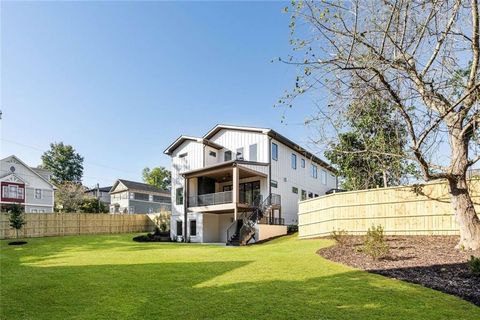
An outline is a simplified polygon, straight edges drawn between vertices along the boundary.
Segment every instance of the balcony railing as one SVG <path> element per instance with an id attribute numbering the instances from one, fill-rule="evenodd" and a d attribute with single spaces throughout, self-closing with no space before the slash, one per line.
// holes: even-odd
<path id="1" fill-rule="evenodd" d="M 190 196 L 188 199 L 188 206 L 191 207 L 203 206 L 223 204 L 232 203 L 233 199 L 233 195 L 232 191 L 227 191 L 223 192 L 213 193 L 200 195 Z"/>

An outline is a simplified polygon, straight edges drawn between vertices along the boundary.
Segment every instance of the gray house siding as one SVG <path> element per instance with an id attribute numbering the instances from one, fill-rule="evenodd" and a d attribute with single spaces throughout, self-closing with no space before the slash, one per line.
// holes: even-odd
<path id="1" fill-rule="evenodd" d="M 136 213 L 154 213 L 158 212 L 162 210 L 170 210 L 170 205 L 169 203 L 165 204 L 152 202 L 141 201 L 135 200 L 130 200 L 129 203 L 129 207 L 133 207 L 133 212 Z"/>
<path id="2" fill-rule="evenodd" d="M 26 202 L 27 204 L 38 205 L 46 205 L 51 206 L 53 202 L 53 191 L 51 190 L 42 189 L 42 198 L 40 199 L 36 199 L 35 196 L 35 189 L 33 188 L 26 188 Z"/>

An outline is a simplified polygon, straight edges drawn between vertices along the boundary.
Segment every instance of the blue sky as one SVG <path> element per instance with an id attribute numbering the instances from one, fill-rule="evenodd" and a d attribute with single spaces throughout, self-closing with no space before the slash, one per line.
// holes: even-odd
<path id="1" fill-rule="evenodd" d="M 271 127 L 303 145 L 312 136 L 308 129 L 300 125 L 313 108 L 307 101 L 286 114 L 287 125 L 281 123 L 283 110 L 272 108 L 275 102 L 294 82 L 295 70 L 271 59 L 289 54 L 289 17 L 281 12 L 287 2 L 189 2 L 135 2 L 115 2 L 25 3 L 1 2 L 1 109 L 3 113 L 1 151 L 2 157 L 15 153 L 31 165 L 38 165 L 43 151 L 55 140 L 73 145 L 85 159 L 84 183 L 89 186 L 98 182 L 102 185 L 110 184 L 117 178 L 140 180 L 141 169 L 146 166 L 169 165 L 170 160 L 162 151 L 180 134 L 202 135 L 217 123 Z"/>

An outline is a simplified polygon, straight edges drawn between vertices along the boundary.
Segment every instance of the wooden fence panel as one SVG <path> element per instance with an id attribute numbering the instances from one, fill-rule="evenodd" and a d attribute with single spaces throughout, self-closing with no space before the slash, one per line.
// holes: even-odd
<path id="1" fill-rule="evenodd" d="M 26 223 L 19 232 L 19 237 L 34 237 L 57 236 L 73 235 L 94 234 L 126 233 L 129 232 L 141 232 L 153 230 L 154 224 L 148 215 L 140 214 L 121 215 L 103 214 L 73 213 L 27 213 L 24 215 Z M 1 212 L 0 217 L 0 239 L 8 239 L 15 238 L 15 230 L 9 226 L 9 215 Z"/>
<path id="2" fill-rule="evenodd" d="M 304 238 L 323 236 L 327 236 L 334 230 L 345 230 L 352 234 L 363 234 L 373 225 L 381 225 L 387 234 L 396 235 L 451 235 L 458 234 L 458 225 L 453 214 L 447 185 L 444 181 L 422 185 L 384 188 L 338 193 L 323 196 L 318 198 L 306 200 L 299 203 L 299 237 Z M 472 178 L 469 182 L 469 189 L 478 214 L 480 212 L 480 178 Z"/>

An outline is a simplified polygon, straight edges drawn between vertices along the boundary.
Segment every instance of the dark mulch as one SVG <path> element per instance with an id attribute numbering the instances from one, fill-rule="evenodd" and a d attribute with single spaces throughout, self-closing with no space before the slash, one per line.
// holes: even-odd
<path id="1" fill-rule="evenodd" d="M 472 275 L 469 271 L 466 261 L 472 256 L 480 257 L 480 250 L 472 251 L 461 251 L 453 249 L 458 241 L 457 236 L 428 236 L 388 237 L 387 241 L 390 247 L 390 254 L 383 259 L 376 261 L 361 252 L 363 237 L 357 236 L 347 236 L 345 246 L 337 245 L 319 250 L 318 254 L 328 259 L 385 276 L 414 283 L 460 297 L 475 304 L 480 306 L 480 277 Z"/>
<path id="2" fill-rule="evenodd" d="M 22 245 L 27 244 L 27 241 L 11 241 L 13 242 L 9 242 L 8 245 Z"/>

